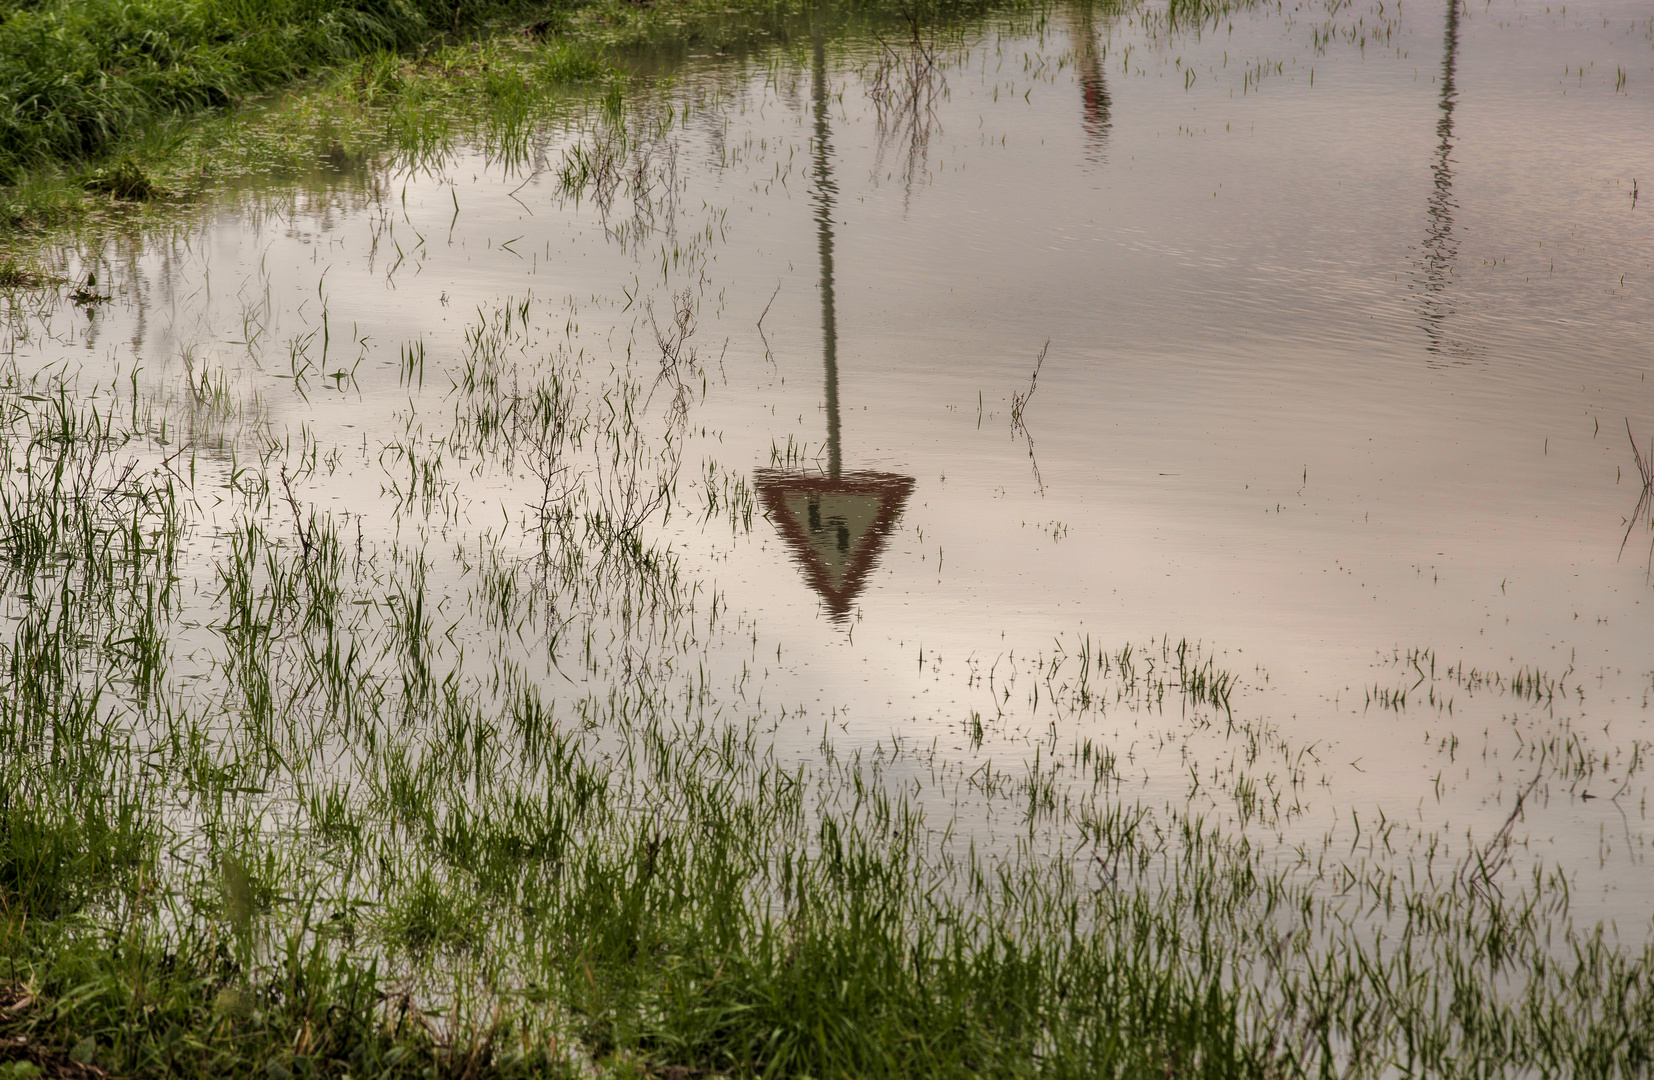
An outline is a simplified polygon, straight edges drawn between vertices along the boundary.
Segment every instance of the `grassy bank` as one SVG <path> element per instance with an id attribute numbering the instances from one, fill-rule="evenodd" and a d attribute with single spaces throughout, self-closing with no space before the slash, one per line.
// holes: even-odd
<path id="1" fill-rule="evenodd" d="M 14 183 L 28 170 L 60 162 L 87 162 L 156 121 L 229 105 L 307 74 L 376 51 L 397 50 L 474 30 L 484 21 L 529 11 L 545 12 L 551 5 L 495 0 L 219 0 L 46 0 L 6 5 L 0 29 L 0 183 Z"/>
<path id="2" fill-rule="evenodd" d="M 192 200 L 243 176 L 297 175 L 315 170 L 427 164 L 459 140 L 474 137 L 510 149 L 556 110 L 560 91 L 571 84 L 624 81 L 627 67 L 646 46 L 652 59 L 698 47 L 745 49 L 784 40 L 803 7 L 794 0 L 762 0 L 733 7 L 713 0 L 674 0 L 639 5 L 628 0 L 418 0 L 351 4 L 210 0 L 181 4 L 62 0 L 10 9 L 0 26 L 0 227 L 12 234 L 24 277 L 0 282 L 5 289 L 33 280 L 27 237 L 77 223 L 99 229 L 111 218 Z"/>

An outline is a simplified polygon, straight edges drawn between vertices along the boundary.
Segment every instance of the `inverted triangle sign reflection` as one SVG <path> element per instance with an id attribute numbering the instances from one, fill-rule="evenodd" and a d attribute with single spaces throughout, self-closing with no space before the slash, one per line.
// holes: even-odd
<path id="1" fill-rule="evenodd" d="M 760 469 L 755 478 L 758 497 L 811 587 L 820 595 L 835 620 L 844 618 L 865 585 L 915 484 L 911 477 L 875 472 L 857 472 L 835 477 Z"/>

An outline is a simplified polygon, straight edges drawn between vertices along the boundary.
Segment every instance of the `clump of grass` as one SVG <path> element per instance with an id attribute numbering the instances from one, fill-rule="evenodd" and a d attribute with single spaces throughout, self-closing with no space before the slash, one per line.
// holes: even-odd
<path id="1" fill-rule="evenodd" d="M 330 959 L 315 943 L 296 936 L 282 942 L 277 963 L 256 974 L 240 969 L 200 927 L 166 938 L 140 926 L 114 927 L 105 942 L 75 938 L 56 923 L 25 921 L 12 912 L 0 919 L 0 951 L 9 967 L 0 984 L 0 1076 L 22 1078 L 49 1077 L 96 1080 L 110 1076 L 243 1077 L 265 1080 L 351 1075 L 403 1078 L 460 1074 L 479 1048 L 463 1041 L 440 1046 L 416 1012 L 410 1017 L 407 999 L 370 970 Z"/>
<path id="2" fill-rule="evenodd" d="M 550 45 L 545 51 L 538 67 L 538 75 L 548 83 L 581 82 L 599 78 L 610 69 L 590 45 L 584 42 L 560 41 Z"/>
<path id="3" fill-rule="evenodd" d="M 361 99 L 370 103 L 382 96 L 396 94 L 402 89 L 403 81 L 401 70 L 401 60 L 396 54 L 382 50 L 378 50 L 363 58 L 357 67 L 357 72 L 351 82 L 352 87 Z"/>
<path id="4" fill-rule="evenodd" d="M 14 255 L 7 255 L 0 262 L 0 290 L 38 289 L 54 283 L 56 278 L 22 261 Z"/>
<path id="5" fill-rule="evenodd" d="M 1193 30 L 1197 32 L 1208 23 L 1219 25 L 1222 20 L 1250 7 L 1254 0 L 1168 0 L 1163 15 L 1163 26 L 1166 31 L 1173 32 Z M 1145 18 L 1153 20 L 1161 14 L 1151 8 L 1146 13 Z"/>
<path id="6" fill-rule="evenodd" d="M 99 291 L 97 275 L 92 271 L 81 283 L 77 284 L 70 294 L 71 302 L 78 307 L 87 308 L 109 302 L 114 298 L 107 292 Z"/>
<path id="7" fill-rule="evenodd" d="M 95 171 L 85 184 L 87 190 L 109 194 L 115 200 L 131 202 L 150 202 L 164 197 L 167 192 L 136 162 L 127 156 L 111 167 Z"/>
<path id="8" fill-rule="evenodd" d="M 156 855 L 154 838 L 130 802 L 112 819 L 96 804 L 50 808 L 40 802 L 41 794 L 13 788 L 0 789 L 0 913 L 50 920 L 78 912 L 112 885 L 129 884 L 152 867 Z"/>
<path id="9" fill-rule="evenodd" d="M 387 914 L 385 932 L 387 939 L 397 947 L 415 955 L 423 955 L 435 950 L 462 951 L 475 945 L 479 940 L 478 921 L 483 914 L 474 894 L 468 894 L 453 883 L 445 883 L 426 871 L 399 897 Z"/>

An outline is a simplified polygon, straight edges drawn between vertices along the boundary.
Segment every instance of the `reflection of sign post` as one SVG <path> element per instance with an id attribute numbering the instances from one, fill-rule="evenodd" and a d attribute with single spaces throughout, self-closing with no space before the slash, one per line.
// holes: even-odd
<path id="1" fill-rule="evenodd" d="M 915 483 L 912 478 L 889 473 L 861 472 L 835 477 L 760 469 L 755 484 L 758 496 L 814 591 L 821 595 L 834 619 L 844 619 L 864 585 Z"/>
<path id="2" fill-rule="evenodd" d="M 834 293 L 833 222 L 835 188 L 829 161 L 828 93 L 822 28 L 818 19 L 814 31 L 813 95 L 815 116 L 815 212 L 820 257 L 828 463 L 827 475 L 759 469 L 754 479 L 758 497 L 814 590 L 823 598 L 834 620 L 844 620 L 874 566 L 914 485 L 914 479 L 896 474 L 864 471 L 842 474 Z"/>

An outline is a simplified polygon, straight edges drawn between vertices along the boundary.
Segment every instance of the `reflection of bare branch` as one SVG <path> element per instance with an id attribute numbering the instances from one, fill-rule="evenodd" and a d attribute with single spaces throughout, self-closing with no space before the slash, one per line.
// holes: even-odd
<path id="1" fill-rule="evenodd" d="M 947 94 L 946 80 L 937 57 L 934 30 L 927 39 L 916 10 L 908 12 L 910 37 L 895 47 L 881 37 L 877 39 L 882 49 L 868 81 L 868 96 L 874 102 L 878 139 L 875 169 L 881 167 L 888 148 L 905 142 L 903 173 L 906 199 L 910 199 L 914 185 L 923 176 L 928 160 L 928 148 L 931 137 L 941 129 L 935 110 L 936 103 Z"/>
<path id="2" fill-rule="evenodd" d="M 661 367 L 650 394 L 664 382 L 673 387 L 673 397 L 669 413 L 669 426 L 676 426 L 686 417 L 690 399 L 690 389 L 684 373 L 694 374 L 697 364 L 695 349 L 685 350 L 685 341 L 695 333 L 696 325 L 692 293 L 687 287 L 683 292 L 672 297 L 674 312 L 672 325 L 664 332 L 656 319 L 652 300 L 646 302 L 646 310 L 657 344 L 661 351 Z"/>
<path id="3" fill-rule="evenodd" d="M 1045 489 L 1042 476 L 1038 466 L 1033 439 L 1025 430 L 1025 434 L 1031 466 L 1039 493 L 1043 496 Z"/>
<path id="4" fill-rule="evenodd" d="M 542 551 L 549 547 L 550 541 L 560 525 L 566 525 L 566 516 L 562 512 L 580 483 L 580 478 L 563 460 L 563 451 L 570 436 L 574 401 L 572 387 L 556 376 L 536 388 L 527 408 L 512 411 L 526 447 L 529 468 L 543 487 L 536 509 Z"/>
<path id="5" fill-rule="evenodd" d="M 596 482 L 594 494 L 600 512 L 590 520 L 604 541 L 605 551 L 622 550 L 638 554 L 642 526 L 661 511 L 668 511 L 676 486 L 687 430 L 688 411 L 693 399 L 689 378 L 699 373 L 696 352 L 685 343 L 697 331 L 693 294 L 688 288 L 672 297 L 673 313 L 671 324 L 662 328 L 649 301 L 645 308 L 661 354 L 660 369 L 646 396 L 640 384 L 629 382 L 605 402 L 609 411 L 596 450 Z M 667 424 L 663 447 L 657 452 L 652 451 L 643 434 L 643 423 L 655 391 L 664 384 L 673 390 L 666 414 Z"/>
<path id="6" fill-rule="evenodd" d="M 1647 455 L 1638 447 L 1628 417 L 1626 425 L 1636 464 L 1639 470 L 1641 485 L 1638 501 L 1628 521 L 1620 552 L 1621 557 L 1631 535 L 1638 523 L 1648 516 L 1650 529 L 1654 529 L 1654 435 L 1650 439 Z M 1654 576 L 1654 538 L 1651 538 L 1647 572 Z"/>
<path id="7" fill-rule="evenodd" d="M 312 549 L 311 537 L 292 491 L 285 464 L 280 469 L 280 477 L 287 501 L 294 518 L 296 531 L 301 544 L 302 556 L 301 565 L 308 565 Z"/>
<path id="8" fill-rule="evenodd" d="M 1545 751 L 1542 746 L 1539 763 L 1530 782 L 1517 793 L 1513 808 L 1503 824 L 1486 845 L 1479 849 L 1473 849 L 1460 868 L 1458 879 L 1460 886 L 1470 895 L 1480 894 L 1490 899 L 1503 894 L 1495 879 L 1510 865 L 1513 828 L 1522 815 L 1526 803 L 1544 778 Z"/>
<path id="9" fill-rule="evenodd" d="M 676 199 L 671 196 L 678 191 L 677 160 L 678 145 L 676 141 L 669 141 L 661 145 L 640 146 L 634 153 L 628 185 L 633 201 L 633 220 L 639 227 L 650 232 L 658 230 L 670 235 L 675 229 Z M 657 199 L 654 193 L 657 175 L 665 196 Z M 656 158 L 657 152 L 664 160 L 664 165 L 657 164 Z M 664 218 L 664 223 L 657 223 L 657 213 Z"/>
<path id="10" fill-rule="evenodd" d="M 1013 431 L 1020 430 L 1026 433 L 1023 418 L 1025 408 L 1037 389 L 1037 378 L 1048 350 L 1049 338 L 1037 356 L 1027 393 L 1021 394 L 1013 393 L 1011 420 Z"/>
<path id="11" fill-rule="evenodd" d="M 678 170 L 678 141 L 660 136 L 651 141 L 633 137 L 622 123 L 600 125 L 591 136 L 565 150 L 558 174 L 560 188 L 566 196 L 591 198 L 610 237 L 635 253 L 646 238 L 656 234 L 675 235 L 676 211 L 684 186 Z M 631 196 L 632 214 L 624 220 L 611 221 L 615 203 L 623 188 Z"/>
<path id="12" fill-rule="evenodd" d="M 1027 393 L 1013 393 L 1011 416 L 1011 425 L 1013 434 L 1019 433 L 1025 438 L 1036 482 L 1042 495 L 1045 490 L 1035 455 L 1034 441 L 1024 422 L 1025 409 L 1037 389 L 1037 380 L 1049 347 L 1049 338 L 1038 353 Z"/>
<path id="13" fill-rule="evenodd" d="M 781 288 L 781 283 L 778 279 L 777 287 L 757 321 L 757 327 L 766 348 L 766 359 L 773 363 L 773 354 L 763 328 L 763 322 Z"/>
<path id="14" fill-rule="evenodd" d="M 598 447 L 596 497 L 601 513 L 592 521 L 607 545 L 617 542 L 628 548 L 638 548 L 643 525 L 667 506 L 675 490 L 681 459 L 682 439 L 673 440 L 669 434 L 665 451 L 655 459 L 648 455 L 641 428 L 634 421 L 626 432 L 610 434 L 608 449 Z M 654 476 L 648 476 L 645 467 L 653 467 Z"/>

